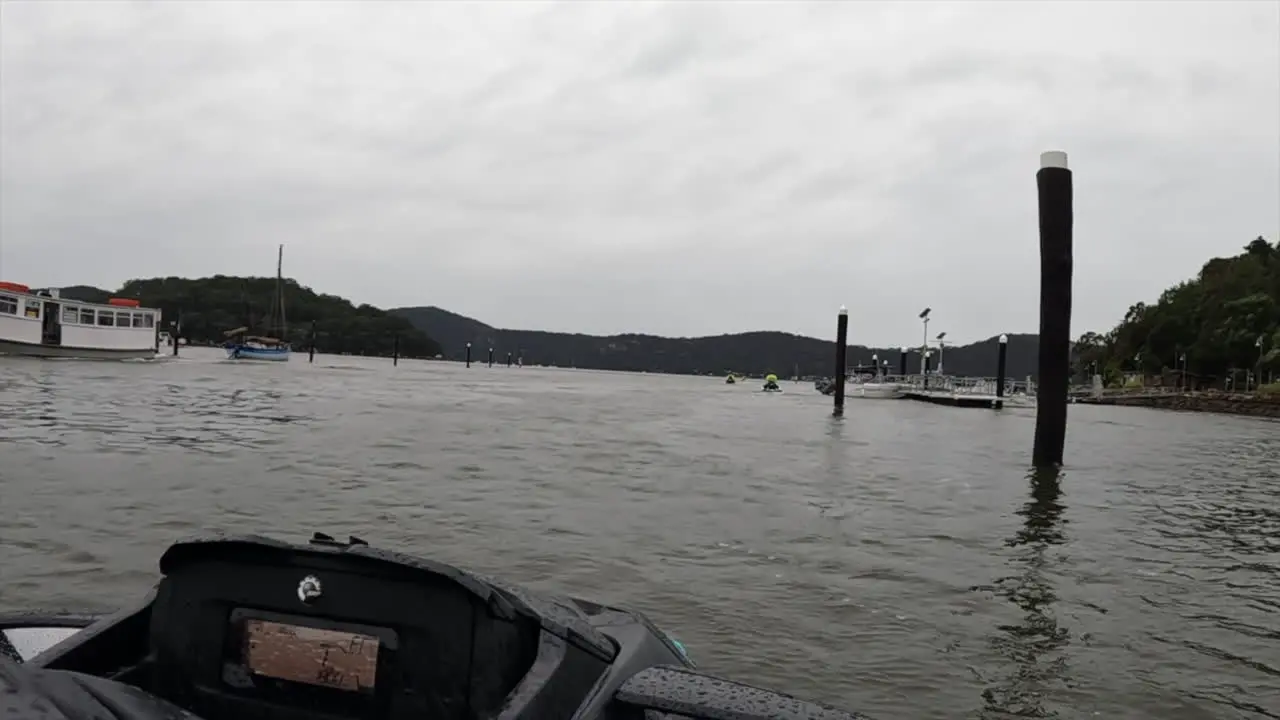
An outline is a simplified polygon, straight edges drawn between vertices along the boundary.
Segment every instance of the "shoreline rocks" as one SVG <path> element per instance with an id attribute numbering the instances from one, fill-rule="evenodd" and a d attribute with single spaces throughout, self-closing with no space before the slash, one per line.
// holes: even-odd
<path id="1" fill-rule="evenodd" d="M 1198 393 L 1152 393 L 1111 395 L 1097 398 L 1079 398 L 1077 402 L 1085 404 L 1134 406 L 1188 412 L 1203 412 L 1280 419 L 1280 397 L 1218 392 Z"/>

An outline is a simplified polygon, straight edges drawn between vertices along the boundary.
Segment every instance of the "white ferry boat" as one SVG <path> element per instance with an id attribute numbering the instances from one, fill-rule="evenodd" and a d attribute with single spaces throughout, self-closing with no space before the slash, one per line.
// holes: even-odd
<path id="1" fill-rule="evenodd" d="M 160 310 L 140 307 L 137 299 L 113 298 L 106 305 L 61 299 L 58 289 L 33 289 L 17 283 L 0 282 L 0 355 L 93 359 L 122 359 L 153 358 L 157 355 L 158 329 L 161 323 Z"/>

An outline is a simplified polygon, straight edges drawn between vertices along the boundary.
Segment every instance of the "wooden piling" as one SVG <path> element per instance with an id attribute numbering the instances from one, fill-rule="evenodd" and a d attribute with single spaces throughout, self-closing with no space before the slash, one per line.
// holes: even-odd
<path id="1" fill-rule="evenodd" d="M 998 351 L 995 395 L 996 399 L 993 403 L 993 409 L 999 410 L 1003 408 L 1003 400 L 1005 392 L 1007 361 L 1008 336 L 1002 333 L 998 340 Z"/>
<path id="2" fill-rule="evenodd" d="M 465 367 L 469 368 L 471 364 L 471 350 L 472 344 L 468 341 L 465 346 Z"/>
<path id="3" fill-rule="evenodd" d="M 1052 151 L 1041 153 L 1041 166 L 1036 176 L 1038 193 L 1041 270 L 1037 411 L 1032 463 L 1037 467 L 1057 466 L 1063 464 L 1070 369 L 1070 325 L 1072 310 L 1073 246 L 1073 180 L 1065 152 Z"/>
<path id="4" fill-rule="evenodd" d="M 393 337 L 393 367 L 398 365 L 400 341 L 400 337 L 397 332 Z"/>
<path id="5" fill-rule="evenodd" d="M 847 354 L 848 312 L 846 306 L 841 306 L 838 314 L 834 384 L 834 402 L 833 415 L 839 417 L 843 415 L 844 408 Z"/>
<path id="6" fill-rule="evenodd" d="M 313 363 L 316 350 L 317 324 L 315 320 L 312 320 L 310 326 L 309 341 L 308 362 Z"/>

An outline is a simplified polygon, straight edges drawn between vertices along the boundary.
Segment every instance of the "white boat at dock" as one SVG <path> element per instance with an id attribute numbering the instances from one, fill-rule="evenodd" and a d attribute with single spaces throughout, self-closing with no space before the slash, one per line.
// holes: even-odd
<path id="1" fill-rule="evenodd" d="M 880 399 L 897 399 L 902 397 L 902 383 L 890 376 L 879 367 L 870 367 L 858 366 L 847 375 L 844 392 L 846 398 Z"/>
<path id="2" fill-rule="evenodd" d="M 103 359 L 153 359 L 157 356 L 158 328 L 161 323 L 161 310 L 141 307 L 136 299 L 112 297 L 106 305 L 62 298 L 58 288 L 34 289 L 17 283 L 0 282 L 0 354 L 48 358 Z"/>
<path id="3" fill-rule="evenodd" d="M 847 383 L 844 392 L 847 398 L 882 399 L 897 399 L 902 397 L 902 387 L 899 383 L 880 380 Z"/>

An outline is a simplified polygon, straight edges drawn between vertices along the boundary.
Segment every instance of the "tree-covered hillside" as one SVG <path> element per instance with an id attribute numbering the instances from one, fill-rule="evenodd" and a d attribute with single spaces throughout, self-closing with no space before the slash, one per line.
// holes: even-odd
<path id="1" fill-rule="evenodd" d="M 804 376 L 830 376 L 834 374 L 834 342 L 782 332 L 754 332 L 690 338 L 673 338 L 639 334 L 604 336 L 495 328 L 482 322 L 435 307 L 396 308 L 390 311 L 407 319 L 441 343 L 446 358 L 462 360 L 467 342 L 473 343 L 473 360 L 484 360 L 490 347 L 494 348 L 496 362 L 503 362 L 508 352 L 530 364 L 612 370 L 697 374 L 739 372 L 759 374 L 773 372 L 788 378 L 796 369 Z M 997 339 L 993 337 L 977 343 L 944 349 L 944 371 L 951 375 L 992 376 L 996 373 Z M 1019 378 L 1037 373 L 1038 340 L 1035 335 L 1022 334 L 1009 336 L 1008 376 Z M 848 366 L 869 365 L 874 355 L 890 362 L 889 372 L 897 374 L 900 348 L 873 348 L 857 345 L 849 347 Z M 914 349 L 908 356 L 908 372 L 918 372 L 920 364 L 919 352 Z"/>
<path id="2" fill-rule="evenodd" d="M 1197 277 L 1167 289 L 1154 304 L 1138 303 L 1130 307 L 1120 324 L 1106 334 L 1085 333 L 1076 344 L 1076 366 L 1083 373 L 1096 366 L 1110 382 L 1138 369 L 1151 374 L 1166 369 L 1181 369 L 1180 358 L 1185 355 L 1187 372 L 1202 377 L 1223 377 L 1241 369 L 1280 374 L 1280 243 L 1273 245 L 1260 236 L 1245 247 L 1243 253 L 1233 257 L 1212 259 L 1204 265 Z"/>
<path id="3" fill-rule="evenodd" d="M 266 321 L 275 291 L 275 277 L 237 277 L 218 275 L 199 279 L 172 277 L 130 280 L 118 291 L 113 293 L 86 286 L 62 288 L 63 296 L 94 302 L 104 302 L 109 297 L 136 298 L 145 306 L 163 310 L 166 329 L 171 329 L 170 322 L 181 318 L 180 336 L 194 343 L 221 343 L 226 330 L 248 325 L 257 332 L 267 332 Z M 317 331 L 316 344 L 318 352 L 382 355 L 391 355 L 395 335 L 400 336 L 400 354 L 410 357 L 432 357 L 440 353 L 441 346 L 406 320 L 366 304 L 356 306 L 344 298 L 315 292 L 293 280 L 284 280 L 284 291 L 288 338 L 297 350 L 308 347 L 311 321 L 315 320 Z"/>

